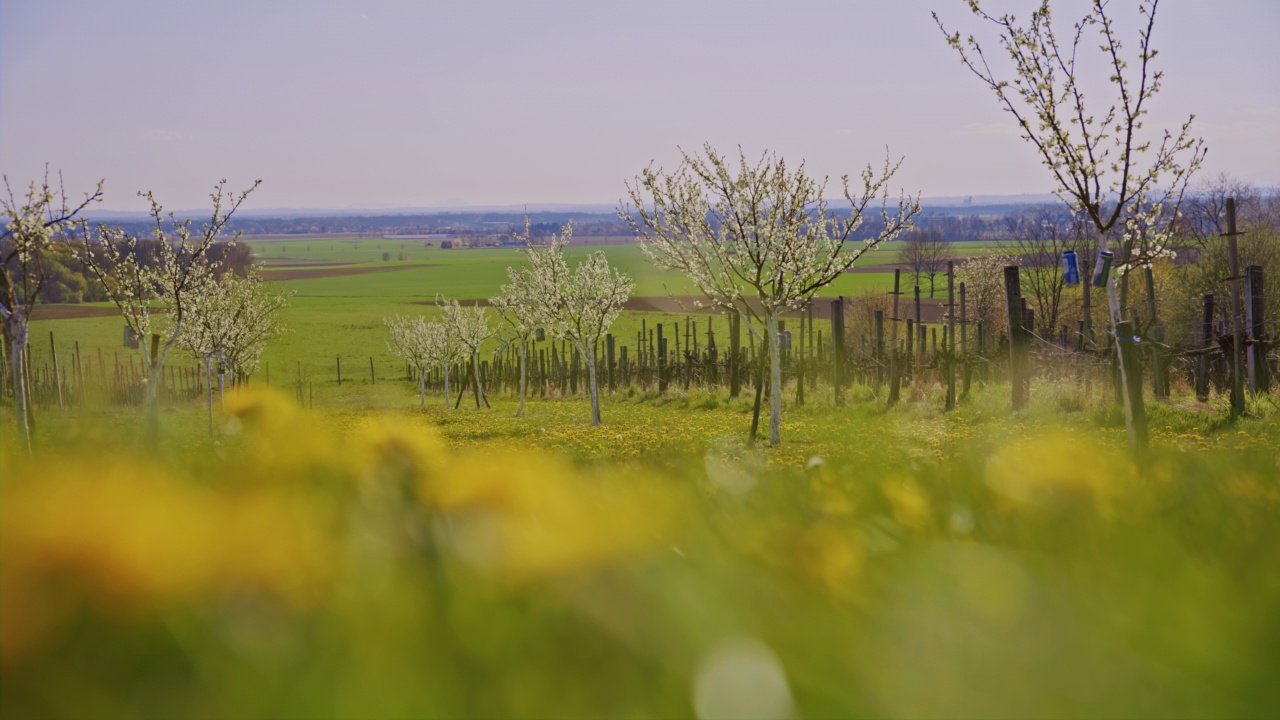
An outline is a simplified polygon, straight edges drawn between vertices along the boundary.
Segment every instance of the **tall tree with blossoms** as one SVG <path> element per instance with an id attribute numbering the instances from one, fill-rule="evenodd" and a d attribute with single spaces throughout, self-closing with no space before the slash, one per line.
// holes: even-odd
<path id="1" fill-rule="evenodd" d="M 479 305 L 463 306 L 456 300 L 447 300 L 440 303 L 443 317 L 441 322 L 448 336 L 465 349 L 465 354 L 470 360 L 477 406 L 488 405 L 481 379 L 479 360 L 480 348 L 495 332 L 489 324 L 486 308 Z"/>
<path id="2" fill-rule="evenodd" d="M 573 229 L 570 221 L 558 236 L 553 236 L 549 247 L 539 251 L 530 246 L 526 251 L 529 267 L 525 272 L 530 294 L 542 301 L 542 319 L 555 337 L 568 340 L 576 348 L 588 369 L 592 427 L 602 425 L 598 380 L 599 342 L 616 320 L 635 283 L 626 275 L 611 266 L 604 252 L 595 250 L 570 270 L 563 249 L 571 242 Z"/>
<path id="3" fill-rule="evenodd" d="M 530 221 L 526 215 L 523 234 L 517 234 L 515 238 L 524 242 L 526 257 L 534 256 L 527 268 L 507 267 L 508 283 L 501 286 L 500 294 L 490 299 L 490 304 L 506 324 L 503 333 L 505 342 L 516 345 L 520 364 L 519 404 L 514 417 L 521 417 L 525 407 L 527 391 L 527 355 L 530 342 L 534 339 L 537 328 L 544 326 L 548 300 L 539 293 L 540 287 L 533 274 L 531 268 L 539 265 L 537 256 L 539 252 L 532 244 L 530 234 Z M 548 249 L 541 252 L 552 252 Z"/>
<path id="4" fill-rule="evenodd" d="M 394 354 L 408 362 L 417 373 L 421 408 L 425 409 L 425 374 L 430 365 L 431 358 L 428 351 L 427 326 L 425 319 L 421 316 L 407 317 L 397 315 L 383 319 L 388 331 L 387 346 Z M 446 390 L 446 405 L 448 405 L 448 394 Z"/>
<path id="5" fill-rule="evenodd" d="M 901 194 L 892 207 L 888 199 L 888 184 L 900 165 L 887 160 L 879 171 L 869 166 L 861 173 L 861 189 L 851 190 L 848 175 L 842 178 L 849 215 L 831 210 L 824 195 L 826 182 L 808 176 L 803 164 L 791 171 L 783 160 L 768 152 L 752 165 L 740 148 L 737 167 L 707 144 L 702 156 L 682 152 L 683 160 L 674 173 L 648 167 L 628 187 L 630 202 L 619 209 L 619 216 L 630 225 L 646 255 L 660 268 L 685 273 L 711 304 L 724 312 L 741 316 L 752 333 L 769 347 L 770 379 L 770 444 L 780 443 L 782 383 L 777 334 L 780 313 L 806 305 L 819 290 L 849 270 L 863 254 L 912 227 L 912 219 L 919 211 L 918 200 Z M 863 223 L 868 206 L 880 198 L 883 227 L 861 242 L 850 239 Z"/>
<path id="6" fill-rule="evenodd" d="M 203 294 L 192 305 L 189 313 L 179 332 L 179 344 L 204 362 L 208 391 L 208 407 L 210 430 L 212 435 L 212 363 L 217 360 L 220 394 L 227 378 L 233 386 L 256 369 L 266 342 L 286 331 L 279 321 L 279 311 L 284 308 L 293 293 L 273 294 L 266 291 L 258 273 L 252 269 L 243 277 L 228 273 L 210 283 Z"/>
<path id="7" fill-rule="evenodd" d="M 450 379 L 452 368 L 466 357 L 466 348 L 450 331 L 442 320 L 425 323 L 421 343 L 428 367 L 440 368 L 443 381 L 444 406 L 447 411 L 452 407 L 450 403 Z"/>
<path id="8" fill-rule="evenodd" d="M 1121 236 L 1114 270 L 1105 283 L 1122 385 L 1128 438 L 1131 450 L 1144 453 L 1147 443 L 1140 379 L 1129 377 L 1122 359 L 1133 335 L 1121 332 L 1122 312 L 1116 279 L 1169 253 L 1168 244 L 1188 183 L 1206 155 L 1203 140 L 1191 133 L 1193 114 L 1175 130 L 1147 130 L 1144 126 L 1150 100 L 1160 91 L 1163 73 L 1151 67 L 1158 51 L 1151 45 L 1158 0 L 1140 1 L 1136 67 L 1132 66 L 1105 0 L 1092 0 L 1089 9 L 1061 39 L 1055 29 L 1049 1 L 1043 0 L 1023 26 L 1012 14 L 990 15 L 977 0 L 965 0 L 973 16 L 995 28 L 1008 65 L 996 70 L 975 36 L 948 32 L 935 13 L 933 17 L 964 65 L 992 91 L 1005 111 L 1010 113 L 1055 179 L 1058 196 L 1075 210 L 1086 214 L 1098 232 L 1098 252 L 1110 252 L 1109 237 L 1114 229 Z M 1101 115 L 1095 114 L 1100 106 L 1085 101 L 1085 84 L 1078 71 L 1092 45 L 1100 52 L 1110 96 Z"/>
<path id="9" fill-rule="evenodd" d="M 141 345 L 148 374 L 144 397 L 148 438 L 157 440 L 159 424 L 157 396 L 165 360 L 169 351 L 178 341 L 193 311 L 216 288 L 218 263 L 210 259 L 209 250 L 219 239 L 237 209 L 260 184 L 260 179 L 240 194 L 227 193 L 224 180 L 218 183 L 210 195 L 213 207 L 210 219 L 196 232 L 192 231 L 190 220 L 178 220 L 171 211 L 167 213 L 151 192 L 140 193 L 150 204 L 149 214 L 154 225 L 149 244 L 116 229 L 100 226 L 96 244 L 88 238 L 77 256 L 104 286 L 109 297 L 120 309 L 126 322 L 143 341 Z M 161 308 L 169 313 L 162 338 L 152 315 Z M 236 233 L 228 242 L 234 243 L 240 234 Z"/>
<path id="10" fill-rule="evenodd" d="M 81 213 L 93 203 L 101 201 L 104 184 L 100 181 L 93 192 L 85 194 L 84 200 L 74 205 L 68 202 L 60 177 L 57 190 L 52 187 L 47 172 L 41 184 L 31 183 L 24 198 L 20 201 L 14 194 L 7 176 L 3 177 L 6 193 L 0 204 L 5 224 L 0 237 L 0 325 L 9 351 L 15 403 L 20 431 L 29 451 L 31 443 L 23 358 L 28 339 L 29 320 L 47 276 L 44 265 L 45 253 L 58 236 L 66 236 L 75 225 L 82 224 Z"/>

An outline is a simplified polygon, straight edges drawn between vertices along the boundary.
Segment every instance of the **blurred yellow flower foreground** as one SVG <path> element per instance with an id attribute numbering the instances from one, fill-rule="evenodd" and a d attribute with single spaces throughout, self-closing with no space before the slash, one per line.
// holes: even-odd
<path id="1" fill-rule="evenodd" d="M 291 400 L 269 392 L 231 394 L 217 447 L 176 455 L 77 442 L 27 455 L 6 436 L 0 463 L 0 716 L 13 717 L 759 716 L 1258 715 L 1280 707 L 1273 680 L 1280 658 L 1280 532 L 1276 453 L 1265 442 L 1249 452 L 1171 454 L 1139 471 L 1111 446 L 1081 432 L 1042 431 L 984 442 L 945 462 L 867 462 L 863 451 L 783 467 L 741 447 L 709 447 L 704 455 L 588 461 L 483 442 L 452 448 L 422 416 L 391 414 L 334 422 L 298 411 Z"/>

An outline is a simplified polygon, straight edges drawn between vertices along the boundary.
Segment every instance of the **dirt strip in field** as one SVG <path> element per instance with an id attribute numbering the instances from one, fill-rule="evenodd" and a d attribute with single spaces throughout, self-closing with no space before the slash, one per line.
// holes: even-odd
<path id="1" fill-rule="evenodd" d="M 260 272 L 263 280 L 274 281 L 297 280 L 357 275 L 388 272 L 435 266 L 431 263 L 416 263 L 390 266 L 347 267 L 316 267 L 267 269 Z"/>
<path id="2" fill-rule="evenodd" d="M 121 314 L 119 308 L 112 306 L 108 307 L 72 304 L 49 304 L 36 306 L 32 315 L 32 320 L 51 320 L 74 319 L 94 317 L 117 316 Z"/>
<path id="3" fill-rule="evenodd" d="M 673 314 L 721 314 L 718 309 L 705 306 L 696 310 L 694 303 L 699 299 L 692 296 L 650 296 L 650 297 L 630 297 L 623 306 L 625 310 L 645 312 L 657 312 Z M 945 315 L 945 299 L 933 299 L 921 298 L 921 319 L 926 323 L 940 323 Z M 831 298 L 821 298 L 813 300 L 814 319 L 829 320 L 831 315 Z M 902 319 L 910 318 L 914 319 L 914 300 L 905 295 L 900 302 L 899 314 Z M 468 306 L 478 305 L 487 307 L 490 303 L 487 299 L 459 301 L 461 305 Z M 782 314 L 787 318 L 797 318 L 802 314 L 798 311 L 789 311 Z M 418 305 L 435 305 L 434 301 L 414 301 Z M 758 310 L 760 306 L 757 300 L 750 303 Z"/>

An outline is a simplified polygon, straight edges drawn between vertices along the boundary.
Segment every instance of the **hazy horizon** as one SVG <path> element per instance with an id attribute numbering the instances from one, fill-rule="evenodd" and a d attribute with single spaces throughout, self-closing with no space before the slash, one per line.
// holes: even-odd
<path id="1" fill-rule="evenodd" d="M 0 170 L 18 187 L 49 169 L 62 171 L 73 196 L 106 178 L 106 210 L 141 210 L 136 191 L 150 189 L 170 209 L 204 208 L 211 185 L 225 176 L 234 190 L 265 180 L 245 209 L 352 209 L 617 204 L 628 180 L 651 162 L 672 168 L 680 154 L 709 142 L 723 152 L 772 150 L 793 163 L 802 160 L 838 194 L 838 176 L 905 155 L 893 187 L 930 197 L 1039 194 L 1053 190 L 1049 174 L 990 93 L 962 67 L 930 17 L 931 9 L 962 33 L 976 28 L 961 1 L 880 3 L 511 4 L 19 2 L 0 1 Z M 1159 7 L 1154 43 L 1165 82 L 1146 121 L 1151 128 L 1178 125 L 1191 113 L 1210 150 L 1201 178 L 1222 172 L 1259 185 L 1280 185 L 1280 3 L 1237 0 L 1210 4 L 1166 2 Z M 1079 2 L 1055 3 L 1060 20 L 1078 15 Z M 1110 10 L 1131 26 L 1132 7 L 1112 2 Z M 994 52 L 994 36 L 979 34 Z"/>

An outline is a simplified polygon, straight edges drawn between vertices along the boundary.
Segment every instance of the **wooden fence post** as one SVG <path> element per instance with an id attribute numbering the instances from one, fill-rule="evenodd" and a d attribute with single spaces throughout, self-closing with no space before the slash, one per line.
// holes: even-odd
<path id="1" fill-rule="evenodd" d="M 805 335 L 805 326 L 803 309 L 798 324 L 798 331 L 797 342 L 793 351 L 797 358 L 797 370 L 796 375 L 797 387 L 796 402 L 797 406 L 803 406 L 805 399 L 805 353 L 804 349 Z"/>
<path id="2" fill-rule="evenodd" d="M 1152 268 L 1148 265 L 1144 267 L 1144 275 L 1146 290 L 1146 297 L 1150 322 L 1146 334 L 1152 338 L 1151 349 L 1153 396 L 1158 399 L 1168 397 L 1168 383 L 1161 345 L 1165 337 L 1164 329 L 1158 319 Z"/>
<path id="3" fill-rule="evenodd" d="M 610 394 L 615 393 L 615 367 L 616 363 L 615 352 L 615 338 L 610 332 L 606 337 L 607 367 L 607 373 L 608 389 Z"/>
<path id="4" fill-rule="evenodd" d="M 900 396 L 901 372 L 898 347 L 899 301 L 900 291 L 900 268 L 894 268 L 894 283 L 892 307 L 890 352 L 889 367 L 890 382 L 888 401 L 889 406 L 897 403 Z"/>
<path id="5" fill-rule="evenodd" d="M 960 307 L 960 354 L 962 361 L 962 387 L 961 396 L 967 398 L 971 387 L 971 364 L 969 360 L 967 342 L 967 317 L 966 294 L 966 283 L 962 282 L 959 285 Z"/>
<path id="6" fill-rule="evenodd" d="M 879 387 L 883 380 L 883 362 L 885 350 L 884 327 L 884 310 L 876 309 L 873 314 L 873 345 L 871 354 L 874 365 L 874 382 L 876 391 L 879 392 Z"/>
<path id="7" fill-rule="evenodd" d="M 741 316 L 736 313 L 729 316 L 730 352 L 728 360 L 729 364 L 730 398 L 735 398 L 739 395 L 741 386 L 740 368 L 741 350 L 741 335 L 740 330 Z"/>
<path id="8" fill-rule="evenodd" d="M 1009 329 L 1009 353 L 1012 409 L 1016 411 L 1022 409 L 1027 403 L 1029 391 L 1029 382 L 1024 384 L 1025 363 L 1023 326 L 1024 320 L 1021 303 L 1019 269 L 1017 265 L 1004 267 L 1007 317 Z"/>
<path id="9" fill-rule="evenodd" d="M 656 325 L 657 334 L 658 352 L 658 390 L 661 395 L 666 392 L 668 380 L 667 377 L 667 344 L 664 335 L 664 327 L 661 322 Z"/>
<path id="10" fill-rule="evenodd" d="M 955 332 L 956 328 L 954 282 L 954 261 L 948 259 L 947 267 L 948 317 L 948 327 L 946 351 L 946 363 L 947 385 L 946 410 L 954 409 L 956 403 L 956 390 L 955 351 L 956 345 Z"/>
<path id="11" fill-rule="evenodd" d="M 1214 294 L 1203 295 L 1203 314 L 1198 333 L 1201 341 L 1201 346 L 1196 365 L 1196 396 L 1199 401 L 1206 402 L 1209 398 L 1209 358 L 1208 353 L 1213 341 Z"/>
<path id="12" fill-rule="evenodd" d="M 1241 294 L 1242 278 L 1240 269 L 1237 236 L 1235 198 L 1226 198 L 1226 218 L 1231 289 L 1231 322 L 1230 331 L 1232 336 L 1231 357 L 1231 415 L 1236 418 L 1245 412 L 1243 359 L 1244 355 L 1243 311 Z"/>
<path id="13" fill-rule="evenodd" d="M 1245 318 L 1248 334 L 1247 355 L 1249 391 L 1253 393 L 1267 393 L 1270 386 L 1269 370 L 1267 362 L 1267 344 L 1264 320 L 1264 301 L 1263 268 L 1257 265 L 1251 265 L 1246 268 L 1245 287 Z"/>
<path id="14" fill-rule="evenodd" d="M 57 397 L 59 409 L 64 409 L 64 404 L 63 393 L 57 353 L 54 338 L 54 333 L 50 330 L 50 340 L 52 361 L 53 373 L 53 380 L 57 390 Z"/>
<path id="15" fill-rule="evenodd" d="M 844 299 L 841 295 L 831 302 L 832 317 L 831 318 L 832 369 L 834 400 L 836 406 L 843 406 L 844 361 L 845 351 L 844 326 Z"/>

